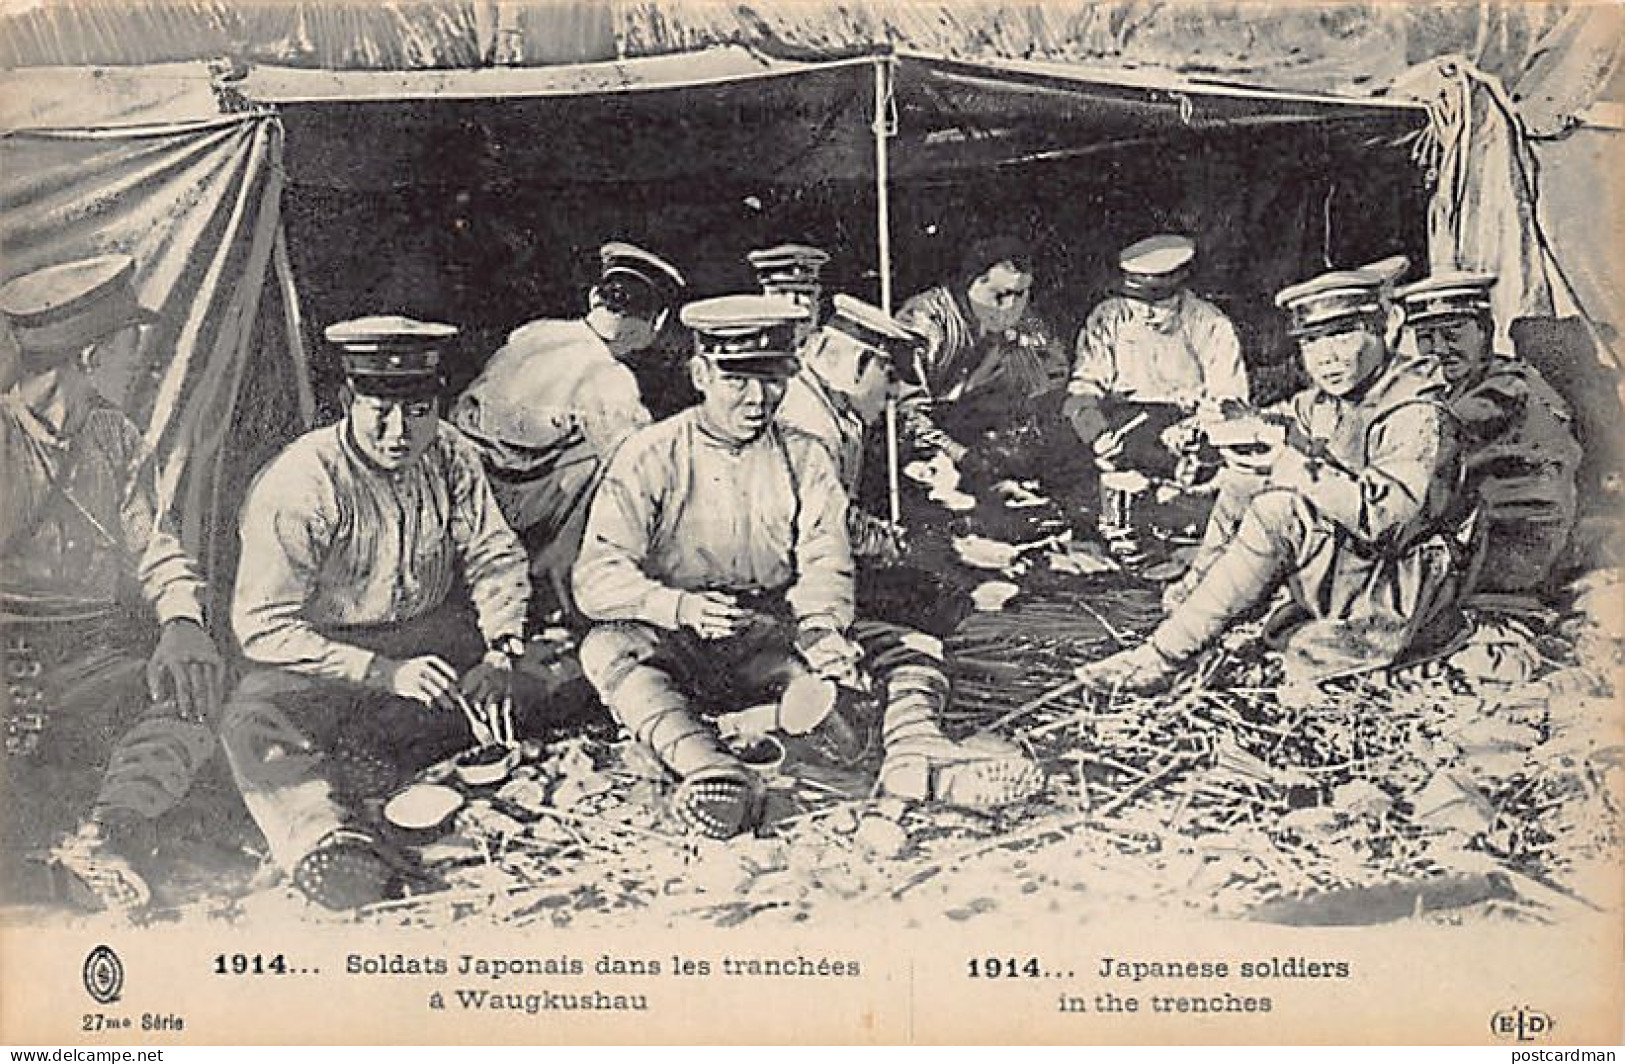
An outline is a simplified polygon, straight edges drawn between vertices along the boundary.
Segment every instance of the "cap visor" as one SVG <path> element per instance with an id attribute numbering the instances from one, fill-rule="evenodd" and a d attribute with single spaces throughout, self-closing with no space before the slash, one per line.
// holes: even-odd
<path id="1" fill-rule="evenodd" d="M 345 377 L 356 393 L 383 398 L 431 398 L 439 395 L 444 384 L 438 376 L 382 375 L 349 373 Z"/>
<path id="2" fill-rule="evenodd" d="M 732 376 L 762 379 L 786 379 L 793 376 L 799 371 L 800 365 L 799 360 L 793 356 L 749 359 L 713 359 L 713 363 L 722 373 Z"/>
<path id="3" fill-rule="evenodd" d="M 1378 316 L 1370 312 L 1344 314 L 1318 320 L 1290 325 L 1288 331 L 1290 335 L 1301 338 L 1336 334 L 1377 325 L 1379 321 Z"/>

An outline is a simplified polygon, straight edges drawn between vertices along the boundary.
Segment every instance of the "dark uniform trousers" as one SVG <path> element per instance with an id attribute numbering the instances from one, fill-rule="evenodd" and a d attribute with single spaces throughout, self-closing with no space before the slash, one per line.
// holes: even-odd
<path id="1" fill-rule="evenodd" d="M 340 681 L 315 678 L 272 667 L 259 667 L 244 676 L 225 707 L 221 740 L 236 781 L 278 864 L 289 870 L 336 828 L 367 825 L 377 817 L 376 804 L 425 767 L 475 743 L 464 714 Z M 328 631 L 327 636 L 396 660 L 434 654 L 462 673 L 482 657 L 484 646 L 471 608 L 447 605 L 423 616 L 390 624 Z M 516 688 L 516 708 L 526 701 Z"/>
<path id="2" fill-rule="evenodd" d="M 173 701 L 152 702 L 146 686 L 146 668 L 154 637 L 154 619 L 115 607 L 52 618 L 27 618 L 10 611 L 0 618 L 0 658 L 5 670 L 6 761 L 4 765 L 3 858 L 14 871 L 23 852 L 42 845 L 66 827 L 64 812 L 77 817 L 88 805 L 91 817 L 115 829 L 162 817 L 183 799 L 213 752 L 216 740 L 210 726 L 179 719 Z"/>
<path id="3" fill-rule="evenodd" d="M 742 604 L 756 609 L 756 617 L 746 630 L 729 638 L 705 641 L 687 629 L 672 631 L 642 622 L 608 622 L 591 629 L 581 646 L 583 672 L 620 723 L 663 758 L 687 737 L 705 734 L 697 718 L 712 717 L 779 697 L 791 679 L 808 671 L 794 648 L 796 625 L 779 593 L 746 592 L 738 597 Z M 948 684 L 939 640 L 881 621 L 858 620 L 848 634 L 863 652 L 859 665 L 890 706 L 907 693 L 928 694 L 939 703 L 946 700 Z"/>

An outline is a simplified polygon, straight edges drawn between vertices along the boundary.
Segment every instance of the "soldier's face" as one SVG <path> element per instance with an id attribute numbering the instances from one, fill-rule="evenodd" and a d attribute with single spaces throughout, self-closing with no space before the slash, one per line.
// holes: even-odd
<path id="1" fill-rule="evenodd" d="M 1181 299 L 1180 293 L 1177 292 L 1157 299 L 1131 298 L 1134 311 L 1141 321 L 1149 327 L 1160 332 L 1168 331 L 1173 325 L 1178 315 Z"/>
<path id="2" fill-rule="evenodd" d="M 822 286 L 782 286 L 768 285 L 763 288 L 764 294 L 777 295 L 786 298 L 807 310 L 812 315 L 816 315 L 822 295 Z"/>
<path id="3" fill-rule="evenodd" d="M 138 326 L 130 326 L 97 341 L 90 355 L 87 366 L 97 389 L 102 395 L 121 407 L 128 402 L 140 369 L 140 347 L 143 330 Z"/>
<path id="4" fill-rule="evenodd" d="M 866 350 L 861 357 L 860 366 L 855 389 L 852 396 L 853 404 L 865 422 L 871 424 L 879 418 L 894 387 L 894 379 L 889 362 L 883 355 Z"/>
<path id="5" fill-rule="evenodd" d="M 788 378 L 743 376 L 723 371 L 708 359 L 695 360 L 694 380 L 703 397 L 701 406 L 708 425 L 734 443 L 747 443 L 761 436 L 771 422 L 785 394 Z"/>
<path id="6" fill-rule="evenodd" d="M 1018 269 L 1010 262 L 995 264 L 969 286 L 967 297 L 973 311 L 985 332 L 1001 332 L 1015 327 L 1027 310 L 1034 278 L 1032 274 Z"/>
<path id="7" fill-rule="evenodd" d="M 1414 332 L 1419 355 L 1437 360 L 1446 379 L 1453 385 L 1472 378 L 1483 366 L 1489 357 L 1491 347 L 1488 333 L 1477 318 L 1447 318 L 1421 323 L 1415 327 Z"/>
<path id="8" fill-rule="evenodd" d="M 630 352 L 641 351 L 651 346 L 654 342 L 664 321 L 664 313 L 660 312 L 646 316 L 642 316 L 629 313 L 622 315 L 617 321 L 616 336 L 624 350 Z"/>
<path id="9" fill-rule="evenodd" d="M 1349 394 L 1371 377 L 1386 359 L 1386 348 L 1382 334 L 1363 326 L 1356 326 L 1342 331 L 1309 337 L 1300 342 L 1305 369 L 1313 384 L 1324 393 L 1339 397 Z"/>
<path id="10" fill-rule="evenodd" d="M 873 423 L 883 410 L 894 385 L 889 361 L 880 353 L 836 329 L 826 329 L 819 334 L 814 356 L 826 367 L 824 374 L 834 388 L 845 394 L 865 423 Z"/>
<path id="11" fill-rule="evenodd" d="M 438 424 L 438 401 L 433 398 L 387 398 L 358 394 L 352 398 L 349 410 L 352 439 L 365 456 L 382 470 L 393 471 L 408 467 L 420 459 L 434 439 Z"/>

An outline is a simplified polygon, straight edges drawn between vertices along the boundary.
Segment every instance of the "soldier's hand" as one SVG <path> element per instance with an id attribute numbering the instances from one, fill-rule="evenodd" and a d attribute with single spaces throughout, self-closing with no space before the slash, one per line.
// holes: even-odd
<path id="1" fill-rule="evenodd" d="M 1100 409 L 1098 401 L 1089 396 L 1068 396 L 1062 405 L 1062 415 L 1070 424 L 1081 442 L 1091 445 L 1107 428 L 1107 421 Z"/>
<path id="2" fill-rule="evenodd" d="M 1220 453 L 1228 467 L 1239 472 L 1262 476 L 1268 476 L 1287 449 L 1285 434 L 1283 430 L 1279 436 L 1271 435 L 1250 446 L 1221 448 Z"/>
<path id="3" fill-rule="evenodd" d="M 503 701 L 512 697 L 513 668 L 504 655 L 493 655 L 472 668 L 462 677 L 461 689 L 471 703 L 487 714 L 492 713 Z M 496 662 L 500 658 L 502 665 Z"/>
<path id="4" fill-rule="evenodd" d="M 703 639 L 720 639 L 740 633 L 750 624 L 751 613 L 737 605 L 732 597 L 718 592 L 685 592 L 679 597 L 676 618 L 679 626 L 689 628 Z"/>
<path id="5" fill-rule="evenodd" d="M 454 668 L 438 656 L 428 655 L 401 661 L 391 661 L 384 665 L 386 683 L 390 692 L 398 696 L 449 710 L 457 709 L 456 697 L 458 678 Z"/>
<path id="6" fill-rule="evenodd" d="M 1199 415 L 1193 414 L 1172 423 L 1160 433 L 1159 440 L 1166 449 L 1175 455 L 1196 450 L 1205 439 L 1205 424 Z"/>
<path id="7" fill-rule="evenodd" d="M 223 700 L 224 668 L 222 660 L 212 640 L 199 624 L 189 619 L 177 619 L 164 624 L 157 646 L 147 665 L 146 676 L 150 697 L 156 701 L 169 695 L 174 698 L 179 714 L 183 720 L 204 721 L 212 717 Z"/>
<path id="8" fill-rule="evenodd" d="M 895 525 L 872 514 L 858 512 L 852 520 L 851 536 L 853 554 L 858 557 L 869 559 L 882 566 L 897 565 L 907 553 L 906 531 L 899 525 Z"/>
<path id="9" fill-rule="evenodd" d="M 803 628 L 797 635 L 796 644 L 801 656 L 815 676 L 854 688 L 861 686 L 857 667 L 862 657 L 862 649 L 835 629 L 826 627 Z"/>
<path id="10" fill-rule="evenodd" d="M 886 522 L 878 559 L 883 565 L 899 565 L 907 555 L 910 545 L 906 527 Z"/>

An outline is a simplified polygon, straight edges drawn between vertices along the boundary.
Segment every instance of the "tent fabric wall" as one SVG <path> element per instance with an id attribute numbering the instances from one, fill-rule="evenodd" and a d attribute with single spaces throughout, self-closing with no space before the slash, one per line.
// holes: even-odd
<path id="1" fill-rule="evenodd" d="M 218 470 L 242 382 L 254 371 L 252 341 L 280 212 L 282 129 L 275 117 L 253 116 L 198 124 L 93 131 L 14 133 L 0 138 L 0 243 L 8 276 L 80 256 L 120 252 L 134 257 L 141 300 L 161 313 L 161 322 L 143 329 L 140 348 L 119 361 L 104 361 L 95 368 L 97 387 L 135 420 L 158 455 L 161 503 L 178 521 L 183 541 L 207 563 L 213 551 Z"/>
<path id="2" fill-rule="evenodd" d="M 1542 234 L 1536 214 L 1538 191 L 1536 161 L 1512 105 L 1499 85 L 1459 57 L 1449 57 L 1416 67 L 1396 84 L 1395 91 L 1427 103 L 1431 128 L 1418 147 L 1418 160 L 1435 186 L 1429 209 L 1429 259 L 1433 270 L 1469 269 L 1493 272 L 1499 279 L 1491 294 L 1500 346 L 1510 350 L 1510 325 L 1520 317 L 1549 317 L 1554 310 Z"/>
<path id="3" fill-rule="evenodd" d="M 1625 173 L 1619 162 L 1625 155 L 1625 129 L 1585 126 L 1570 131 L 1563 138 L 1535 141 L 1534 150 L 1540 164 L 1541 190 L 1539 205 L 1543 229 L 1558 257 L 1562 275 L 1554 280 L 1556 311 L 1564 315 L 1582 313 L 1600 326 L 1617 359 L 1625 353 L 1619 339 L 1625 307 L 1625 211 Z"/>
<path id="4" fill-rule="evenodd" d="M 1502 74 L 1518 104 L 1518 111 L 1531 138 L 1551 138 L 1579 125 L 1585 113 L 1598 102 L 1625 101 L 1625 4 L 1599 3 L 1572 8 L 1543 38 L 1520 75 Z M 1480 62 L 1480 69 L 1490 70 Z"/>
<path id="5" fill-rule="evenodd" d="M 1601 96 L 1619 99 L 1618 72 L 1625 63 L 1625 9 L 1610 3 L 1268 3 L 1261 0 L 1223 0 L 1199 4 L 1172 0 L 822 0 L 772 5 L 690 0 L 621 0 L 617 33 L 622 54 L 635 56 L 737 43 L 779 57 L 801 59 L 867 50 L 876 43 L 950 58 L 1041 60 L 1087 67 L 1171 71 L 1231 84 L 1360 96 L 1379 95 L 1408 68 L 1442 54 L 1457 54 L 1510 87 L 1516 100 L 1529 102 L 1531 127 L 1544 130 L 1580 112 Z"/>
<path id="6" fill-rule="evenodd" d="M 190 122 L 219 118 L 221 111 L 208 66 L 202 62 L 176 63 L 139 67 L 39 67 L 0 72 L 0 131 L 27 129 L 68 129 Z"/>
<path id="7" fill-rule="evenodd" d="M 535 183 L 616 183 L 750 175 L 774 183 L 807 186 L 829 181 L 871 181 L 874 167 L 871 121 L 875 59 L 762 65 L 735 48 L 687 56 L 534 71 L 390 72 L 303 72 L 257 69 L 239 87 L 249 102 L 280 108 L 288 125 L 294 179 L 300 183 L 379 188 L 435 182 L 437 173 L 472 156 L 487 159 L 495 182 L 514 172 L 514 156 L 523 155 L 526 179 Z M 1341 137 L 1397 138 L 1422 126 L 1424 111 L 1395 101 L 1370 101 L 1193 85 L 1167 73 L 1123 78 L 1055 66 L 956 62 L 906 53 L 891 59 L 897 128 L 890 155 L 895 180 L 939 178 L 1037 159 L 1097 153 L 1129 141 L 1147 143 L 1204 129 L 1336 125 Z M 323 145 L 320 153 L 297 148 L 306 137 Z M 606 83 L 607 70 L 617 70 L 624 80 Z"/>

